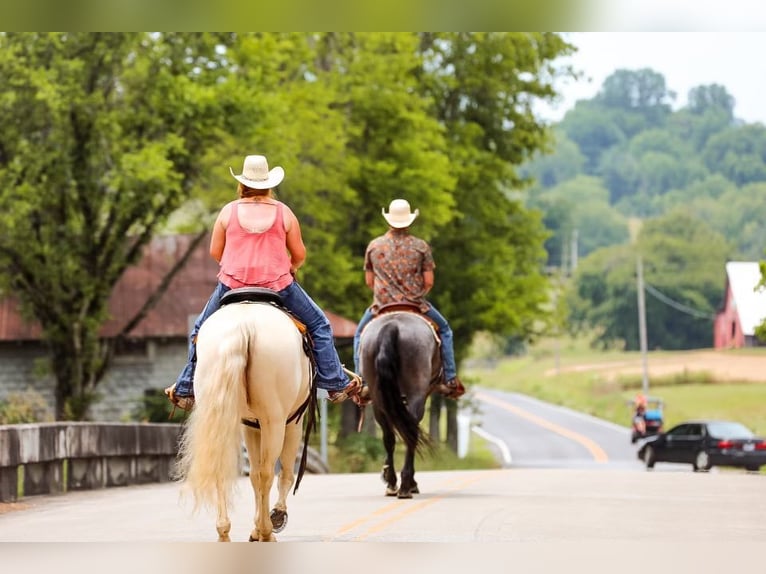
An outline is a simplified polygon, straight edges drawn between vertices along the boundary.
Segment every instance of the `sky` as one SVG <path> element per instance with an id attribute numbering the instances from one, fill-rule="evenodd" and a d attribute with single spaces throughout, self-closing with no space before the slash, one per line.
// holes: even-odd
<path id="1" fill-rule="evenodd" d="M 539 111 L 542 117 L 551 121 L 559 121 L 568 109 L 572 108 L 578 99 L 588 99 L 596 95 L 606 77 L 619 68 L 634 69 L 651 68 L 665 77 L 667 89 L 677 93 L 674 108 L 685 106 L 690 88 L 715 83 L 723 85 L 735 99 L 735 116 L 749 123 L 758 122 L 766 124 L 766 33 L 739 31 L 715 32 L 624 32 L 594 32 L 562 33 L 567 40 L 579 49 L 573 56 L 558 61 L 568 63 L 585 74 L 582 80 L 561 80 L 556 84 L 562 97 L 560 102 L 552 106 L 542 106 Z"/>

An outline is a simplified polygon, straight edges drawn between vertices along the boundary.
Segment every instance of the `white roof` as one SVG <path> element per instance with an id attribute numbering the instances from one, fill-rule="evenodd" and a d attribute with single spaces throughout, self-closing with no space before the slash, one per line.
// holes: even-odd
<path id="1" fill-rule="evenodd" d="M 744 335 L 754 335 L 755 328 L 766 320 L 766 290 L 762 288 L 754 290 L 762 278 L 758 262 L 727 262 L 726 267 L 726 272 L 733 296 L 733 303 L 737 312 Z"/>

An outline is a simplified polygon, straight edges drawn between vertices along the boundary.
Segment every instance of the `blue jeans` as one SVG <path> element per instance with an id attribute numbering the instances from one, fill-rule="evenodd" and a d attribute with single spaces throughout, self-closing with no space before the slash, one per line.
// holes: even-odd
<path id="1" fill-rule="evenodd" d="M 330 324 L 325 314 L 307 294 L 297 282 L 293 281 L 289 286 L 278 292 L 284 304 L 308 329 L 313 345 L 312 349 L 317 367 L 317 386 L 328 391 L 341 390 L 349 383 L 348 377 L 343 370 L 334 342 Z M 175 393 L 179 396 L 193 396 L 193 381 L 196 364 L 196 341 L 198 332 L 204 321 L 220 308 L 220 299 L 230 288 L 219 282 L 203 310 L 196 320 L 189 339 L 188 361 L 177 379 Z"/>
<path id="2" fill-rule="evenodd" d="M 425 314 L 437 324 L 441 343 L 441 355 L 446 381 L 449 381 L 457 376 L 456 364 L 454 355 L 453 334 L 448 322 L 431 303 L 427 303 L 429 308 Z M 369 306 L 359 321 L 355 333 L 353 343 L 353 357 L 356 373 L 360 373 L 359 352 L 360 337 L 363 329 L 374 317 Z"/>

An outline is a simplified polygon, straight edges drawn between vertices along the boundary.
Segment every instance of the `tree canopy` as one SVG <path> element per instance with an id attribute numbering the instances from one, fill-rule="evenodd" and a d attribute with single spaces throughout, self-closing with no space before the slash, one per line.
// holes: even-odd
<path id="1" fill-rule="evenodd" d="M 553 79 L 562 72 L 553 62 L 573 49 L 555 33 L 5 33 L 0 36 L 0 167 L 5 184 L 0 191 L 2 289 L 20 299 L 25 315 L 41 323 L 57 385 L 57 417 L 84 419 L 119 337 L 129 335 L 130 323 L 115 340 L 99 337 L 110 292 L 124 270 L 136 261 L 153 235 L 175 229 L 203 233 L 216 209 L 236 195 L 227 167 L 237 168 L 246 154 L 261 153 L 288 172 L 277 196 L 291 205 L 301 221 L 309 255 L 299 279 L 321 306 L 355 317 L 370 303 L 361 270 L 365 243 L 386 229 L 379 211 L 396 197 L 405 197 L 422 212 L 415 232 L 432 242 L 438 267 L 434 301 L 452 322 L 460 357 L 475 331 L 487 329 L 524 338 L 534 336 L 544 294 L 544 230 L 539 213 L 528 209 L 519 195 L 525 184 L 516 167 L 549 142 L 547 127 L 532 113 L 535 100 L 554 98 Z"/>

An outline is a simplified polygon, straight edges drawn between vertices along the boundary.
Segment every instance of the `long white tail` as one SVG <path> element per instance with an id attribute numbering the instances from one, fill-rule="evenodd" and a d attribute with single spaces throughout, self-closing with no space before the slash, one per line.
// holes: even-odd
<path id="1" fill-rule="evenodd" d="M 241 430 L 240 407 L 245 401 L 245 379 L 251 341 L 245 325 L 240 323 L 234 328 L 228 327 L 221 333 L 205 333 L 210 337 L 199 342 L 211 344 L 213 348 L 203 348 L 198 345 L 198 360 L 195 378 L 197 401 L 191 413 L 180 445 L 179 456 L 178 476 L 193 495 L 195 512 L 201 506 L 217 507 L 220 502 L 227 506 L 235 483 L 240 473 Z"/>

